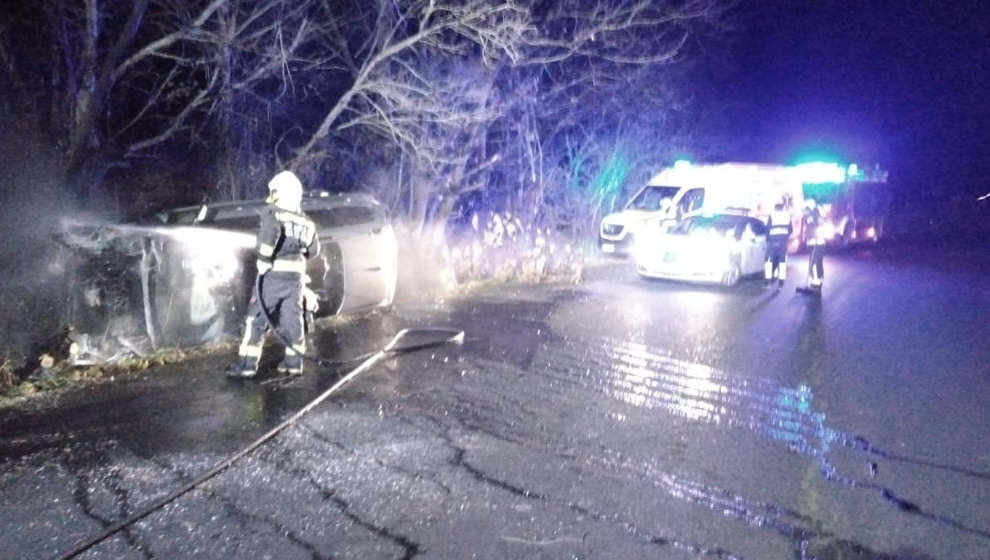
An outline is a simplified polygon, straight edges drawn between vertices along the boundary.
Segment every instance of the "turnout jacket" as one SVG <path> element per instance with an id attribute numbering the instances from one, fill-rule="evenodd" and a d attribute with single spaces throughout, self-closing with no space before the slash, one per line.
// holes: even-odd
<path id="1" fill-rule="evenodd" d="M 789 237 L 792 231 L 792 227 L 790 214 L 785 211 L 775 211 L 770 216 L 768 220 L 768 235 L 772 238 L 779 239 Z"/>
<path id="2" fill-rule="evenodd" d="M 262 212 L 260 228 L 257 238 L 258 271 L 269 269 L 275 272 L 306 273 L 306 260 L 319 254 L 320 246 L 314 222 L 304 214 L 290 211 L 268 204 Z"/>
<path id="3" fill-rule="evenodd" d="M 826 242 L 821 235 L 821 226 L 823 221 L 823 217 L 819 209 L 816 207 L 812 209 L 805 209 L 804 214 L 805 237 L 808 244 L 815 245 L 822 245 Z"/>

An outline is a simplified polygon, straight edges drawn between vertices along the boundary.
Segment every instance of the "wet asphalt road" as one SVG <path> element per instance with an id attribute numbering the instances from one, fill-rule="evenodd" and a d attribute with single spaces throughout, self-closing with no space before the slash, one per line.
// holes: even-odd
<path id="1" fill-rule="evenodd" d="M 614 265 L 590 270 L 585 284 L 486 288 L 450 302 L 402 305 L 391 315 L 365 317 L 320 333 L 315 344 L 323 356 L 343 358 L 379 348 L 402 326 L 448 326 L 466 330 L 465 345 L 423 351 L 386 360 L 267 444 L 209 482 L 80 556 L 84 558 L 507 558 L 990 559 L 990 350 L 985 342 L 990 322 L 990 251 L 955 248 L 890 247 L 827 257 L 826 288 L 820 301 L 794 292 L 805 259 L 792 259 L 791 281 L 778 293 L 751 281 L 732 291 L 639 280 L 629 268 Z M 293 385 L 278 387 L 226 381 L 218 372 L 231 356 L 199 359 L 22 409 L 0 412 L 0 558 L 52 557 L 215 465 L 302 406 L 337 379 L 341 372 L 314 372 Z"/>

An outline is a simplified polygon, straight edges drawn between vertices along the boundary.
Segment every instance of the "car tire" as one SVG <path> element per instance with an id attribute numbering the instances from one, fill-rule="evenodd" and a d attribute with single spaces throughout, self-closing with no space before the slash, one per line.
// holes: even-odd
<path id="1" fill-rule="evenodd" d="M 741 278 L 741 270 L 740 265 L 736 262 L 723 276 L 722 281 L 722 285 L 727 288 L 735 287 L 739 282 Z"/>

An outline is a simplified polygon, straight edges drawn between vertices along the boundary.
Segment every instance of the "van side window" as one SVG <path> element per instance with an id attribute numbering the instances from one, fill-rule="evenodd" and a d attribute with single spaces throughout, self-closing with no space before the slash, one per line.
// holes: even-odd
<path id="1" fill-rule="evenodd" d="M 678 206 L 678 214 L 681 216 L 698 209 L 702 207 L 704 201 L 705 189 L 701 188 L 695 188 L 686 192 L 681 199 Z"/>

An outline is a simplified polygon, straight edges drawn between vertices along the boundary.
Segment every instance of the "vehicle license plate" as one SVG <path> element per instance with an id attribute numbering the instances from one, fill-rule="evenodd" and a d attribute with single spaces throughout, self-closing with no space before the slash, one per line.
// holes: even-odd
<path id="1" fill-rule="evenodd" d="M 615 245 L 610 243 L 603 243 L 601 248 L 604 252 L 609 253 L 614 253 L 615 251 Z"/>

